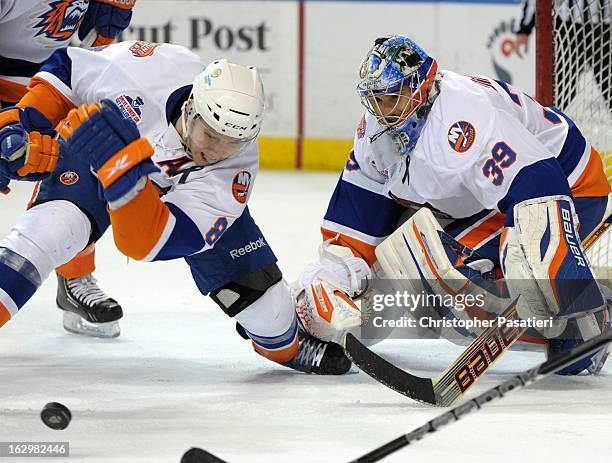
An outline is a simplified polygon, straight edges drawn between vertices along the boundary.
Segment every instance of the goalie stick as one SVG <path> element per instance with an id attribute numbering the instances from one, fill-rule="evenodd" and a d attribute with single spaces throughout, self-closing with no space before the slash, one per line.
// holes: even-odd
<path id="1" fill-rule="evenodd" d="M 351 463 L 375 463 L 404 447 L 413 443 L 439 430 L 443 427 L 459 420 L 468 414 L 481 409 L 485 404 L 503 397 L 511 391 L 520 389 L 549 375 L 603 348 L 612 341 L 612 330 L 593 338 L 566 352 L 553 357 L 533 368 L 515 376 L 488 390 L 474 398 L 462 404 L 457 406 L 429 421 L 424 425 L 387 443 L 352 461 Z"/>
<path id="2" fill-rule="evenodd" d="M 455 362 L 434 378 L 420 377 L 403 370 L 387 361 L 361 343 L 353 334 L 349 333 L 345 336 L 344 346 L 346 354 L 357 367 L 377 381 L 393 390 L 414 400 L 438 406 L 450 406 L 460 399 L 504 352 L 525 332 L 527 328 L 510 328 L 497 322 L 503 317 L 508 321 L 518 320 L 515 299 L 504 312 L 498 316 L 495 323 L 477 337 Z M 603 234 L 610 225 L 609 218 L 593 231 L 584 241 L 584 250 L 592 246 Z"/>

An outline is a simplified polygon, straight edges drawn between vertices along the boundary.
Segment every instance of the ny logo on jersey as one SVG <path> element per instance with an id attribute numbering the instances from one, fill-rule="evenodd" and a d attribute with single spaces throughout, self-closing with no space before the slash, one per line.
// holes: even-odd
<path id="1" fill-rule="evenodd" d="M 453 150 L 459 153 L 465 153 L 473 144 L 475 139 L 476 131 L 473 125 L 466 121 L 458 121 L 450 126 L 448 133 L 448 140 L 449 144 Z"/>
<path id="2" fill-rule="evenodd" d="M 232 194 L 235 200 L 242 204 L 246 203 L 252 179 L 251 173 L 245 170 L 237 173 L 234 177 L 232 183 Z"/>
<path id="3" fill-rule="evenodd" d="M 48 10 L 36 18 L 40 20 L 34 27 L 39 29 L 35 36 L 42 36 L 59 42 L 69 40 L 80 25 L 88 8 L 89 0 L 57 0 L 49 3 Z"/>

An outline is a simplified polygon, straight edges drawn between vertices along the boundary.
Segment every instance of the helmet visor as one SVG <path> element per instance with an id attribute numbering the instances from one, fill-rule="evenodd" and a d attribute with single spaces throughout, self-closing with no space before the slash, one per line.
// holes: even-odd
<path id="1" fill-rule="evenodd" d="M 377 88 L 365 79 L 358 87 L 358 91 L 360 95 L 362 104 L 367 108 L 368 112 L 375 116 L 380 124 L 386 127 L 395 127 L 402 124 L 423 102 L 421 90 L 421 83 L 418 74 L 414 75 L 396 82 L 392 82 L 385 88 Z"/>

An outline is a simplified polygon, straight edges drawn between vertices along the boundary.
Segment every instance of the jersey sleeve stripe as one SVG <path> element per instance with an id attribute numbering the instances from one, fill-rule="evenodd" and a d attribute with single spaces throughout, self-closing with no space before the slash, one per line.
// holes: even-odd
<path id="1" fill-rule="evenodd" d="M 132 201 L 118 209 L 110 211 L 110 215 L 115 243 L 118 249 L 127 256 L 139 260 L 143 260 L 159 242 L 165 230 L 170 214 L 168 206 L 161 201 L 156 189 L 148 179 L 143 190 Z"/>
<path id="2" fill-rule="evenodd" d="M 586 152 L 588 156 L 589 149 L 585 138 L 573 121 L 556 108 L 552 107 L 550 109 L 563 118 L 568 125 L 568 129 L 566 137 L 562 147 L 557 157 L 558 161 L 567 177 L 571 175 L 578 165 L 582 157 Z"/>
<path id="3" fill-rule="evenodd" d="M 174 222 L 171 232 L 158 252 L 152 260 L 169 260 L 188 256 L 200 251 L 206 244 L 205 240 L 195 222 L 177 206 L 169 202 L 165 202 L 170 211 L 170 216 Z M 160 242 L 164 239 L 162 235 Z"/>
<path id="4" fill-rule="evenodd" d="M 174 230 L 176 224 L 176 220 L 174 214 L 169 214 L 168 219 L 160 236 L 158 240 L 155 244 L 151 250 L 141 261 L 149 262 L 154 261 L 164 246 L 165 246 Z"/>
<path id="5" fill-rule="evenodd" d="M 476 223 L 474 227 L 467 229 L 456 237 L 458 241 L 472 249 L 477 249 L 485 243 L 501 233 L 503 231 L 505 219 L 505 214 L 499 213 L 494 213 L 478 223 Z"/>
<path id="6" fill-rule="evenodd" d="M 63 48 L 55 51 L 48 60 L 46 60 L 40 70 L 36 75 L 40 75 L 41 74 L 54 76 L 55 80 L 60 81 L 67 89 L 72 89 L 72 61 L 68 53 L 68 48 Z"/>
<path id="7" fill-rule="evenodd" d="M 610 185 L 607 179 L 601 158 L 598 152 L 595 148 L 591 148 L 586 165 L 583 169 L 580 176 L 573 184 L 569 178 L 573 197 L 588 197 L 607 196 L 611 190 Z"/>
<path id="8" fill-rule="evenodd" d="M 347 227 L 373 237 L 385 237 L 392 233 L 397 222 L 404 208 L 391 199 L 360 187 L 346 181 L 341 177 L 336 186 L 329 204 L 324 220 Z"/>
<path id="9" fill-rule="evenodd" d="M 68 112 L 75 106 L 66 95 L 56 88 L 49 82 L 38 76 L 33 78 L 28 87 L 28 92 L 19 102 L 17 106 L 22 107 L 30 106 L 37 109 L 46 116 L 53 125 L 57 125 L 61 120 L 65 118 Z"/>
<path id="10" fill-rule="evenodd" d="M 321 227 L 322 236 L 324 240 L 333 239 L 333 244 L 335 244 L 347 247 L 352 251 L 355 256 L 363 258 L 371 267 L 376 261 L 375 251 L 376 245 L 365 242 L 364 241 L 324 227 Z M 377 239 L 380 243 L 383 239 Z"/>

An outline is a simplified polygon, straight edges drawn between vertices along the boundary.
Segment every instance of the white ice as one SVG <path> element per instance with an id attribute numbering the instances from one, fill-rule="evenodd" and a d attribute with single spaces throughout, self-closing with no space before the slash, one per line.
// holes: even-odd
<path id="1" fill-rule="evenodd" d="M 437 416 L 442 410 L 417 403 L 387 389 L 356 370 L 343 377 L 308 376 L 277 366 L 254 354 L 249 344 L 235 333 L 233 323 L 212 302 L 199 294 L 183 261 L 144 264 L 127 260 L 114 249 L 109 234 L 98 244 L 96 273 L 103 288 L 123 304 L 122 336 L 114 340 L 88 339 L 63 331 L 60 312 L 55 306 L 56 281 L 51 277 L 12 321 L 0 330 L 0 441 L 70 441 L 70 462 L 179 462 L 182 454 L 192 446 L 204 448 L 231 462 L 347 462 Z M 389 457 L 388 462 L 455 461 L 486 462 L 584 462 L 609 461 L 612 448 L 612 361 L 599 377 L 552 377 L 517 392 Z M 287 279 L 295 279 L 302 265 L 316 256 L 320 222 L 338 175 L 264 172 L 258 178 L 251 200 L 251 211 L 276 253 Z M 422 342 L 397 340 L 380 343 L 376 349 L 402 367 L 430 377 L 443 370 L 462 350 L 444 341 Z M 481 391 L 544 360 L 540 353 L 512 352 L 502 358 L 476 388 Z M 0 234 L 4 234 L 24 207 L 32 184 L 13 184 L 13 194 L 0 198 Z M 42 406 L 51 400 L 63 403 L 72 410 L 73 421 L 64 432 L 47 429 L 38 417 Z M 41 458 L 18 461 L 47 461 Z"/>

